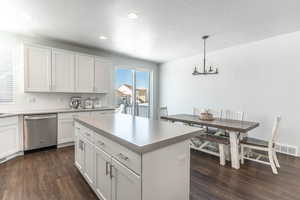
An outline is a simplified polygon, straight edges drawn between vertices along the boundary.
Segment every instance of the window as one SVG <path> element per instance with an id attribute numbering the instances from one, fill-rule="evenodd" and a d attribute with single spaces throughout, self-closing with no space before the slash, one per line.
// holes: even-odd
<path id="1" fill-rule="evenodd" d="M 14 61 L 13 56 L 14 58 L 14 52 L 16 44 L 15 40 L 9 37 L 0 35 L 0 104 L 3 103 L 10 103 L 14 102 L 14 90 L 15 86 L 14 71 Z"/>

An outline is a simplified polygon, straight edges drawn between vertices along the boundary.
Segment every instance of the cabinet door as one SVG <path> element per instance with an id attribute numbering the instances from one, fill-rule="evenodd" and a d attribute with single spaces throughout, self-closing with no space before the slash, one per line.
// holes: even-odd
<path id="1" fill-rule="evenodd" d="M 81 135 L 80 131 L 81 131 L 79 127 L 76 127 L 75 130 L 75 164 L 77 167 L 81 172 L 82 173 L 84 173 L 84 141 Z"/>
<path id="2" fill-rule="evenodd" d="M 29 46 L 25 46 L 25 50 L 24 54 L 25 58 L 25 91 L 46 92 L 51 90 L 51 48 L 41 47 Z"/>
<path id="3" fill-rule="evenodd" d="M 65 51 L 63 50 L 53 49 L 52 54 L 52 90 L 58 92 L 74 92 L 75 88 L 75 54 L 72 52 Z"/>
<path id="4" fill-rule="evenodd" d="M 13 154 L 19 151 L 19 144 L 18 129 L 18 125 L 16 124 L 14 125 L 0 126 L 0 159 Z"/>
<path id="5" fill-rule="evenodd" d="M 111 180 L 109 170 L 111 160 L 110 156 L 103 151 L 98 148 L 95 148 L 96 155 L 95 162 L 95 187 L 97 195 L 100 196 L 101 199 L 106 200 L 110 200 L 111 198 Z"/>
<path id="6" fill-rule="evenodd" d="M 113 176 L 112 181 L 112 200 L 123 200 L 127 199 L 134 200 L 141 200 L 141 178 L 122 164 L 117 161 L 114 159 L 112 159 L 113 170 L 112 172 Z"/>
<path id="7" fill-rule="evenodd" d="M 74 122 L 73 118 L 69 118 L 71 119 L 59 119 L 58 122 L 58 144 L 68 143 L 69 142 L 73 142 L 74 140 Z"/>
<path id="8" fill-rule="evenodd" d="M 100 58 L 95 58 L 95 92 L 100 93 L 109 93 L 111 89 L 112 75 L 112 65 L 111 63 Z"/>
<path id="9" fill-rule="evenodd" d="M 93 92 L 94 88 L 94 57 L 92 56 L 78 54 L 76 57 L 76 92 Z"/>
<path id="10" fill-rule="evenodd" d="M 95 174 L 95 150 L 93 144 L 86 140 L 84 140 L 84 175 L 91 186 L 94 186 Z"/>

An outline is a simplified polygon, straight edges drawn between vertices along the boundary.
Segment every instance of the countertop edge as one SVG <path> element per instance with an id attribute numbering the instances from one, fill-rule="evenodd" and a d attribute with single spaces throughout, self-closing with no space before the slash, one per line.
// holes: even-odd
<path id="1" fill-rule="evenodd" d="M 13 117 L 13 116 L 26 115 L 37 114 L 58 113 L 65 113 L 82 112 L 87 112 L 100 111 L 104 111 L 115 110 L 115 108 L 111 107 L 102 107 L 104 108 L 86 109 L 67 109 L 67 107 L 64 111 L 63 107 L 60 111 L 60 109 L 39 110 L 28 111 L 23 111 L 9 112 L 2 115 L 0 115 L 0 118 Z"/>
<path id="2" fill-rule="evenodd" d="M 189 133 L 183 134 L 185 135 L 178 136 L 154 143 L 143 146 L 139 146 L 114 135 L 110 134 L 105 131 L 87 123 L 75 117 L 75 121 L 79 123 L 96 132 L 96 133 L 108 138 L 119 144 L 124 146 L 133 151 L 139 154 L 144 154 L 170 145 L 175 144 L 193 137 L 200 133 L 201 130 L 196 130 Z"/>

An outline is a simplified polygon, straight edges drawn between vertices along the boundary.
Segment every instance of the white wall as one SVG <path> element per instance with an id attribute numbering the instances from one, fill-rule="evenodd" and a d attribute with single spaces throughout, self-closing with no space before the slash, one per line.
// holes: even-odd
<path id="1" fill-rule="evenodd" d="M 153 102 L 154 105 L 157 105 L 158 99 L 157 78 L 158 80 L 158 67 L 156 63 L 146 61 L 125 56 L 104 51 L 97 49 L 87 47 L 83 47 L 78 45 L 51 39 L 38 38 L 34 38 L 22 36 L 13 35 L 5 33 L 0 33 L 0 37 L 7 37 L 16 40 L 17 46 L 16 55 L 17 59 L 16 66 L 16 82 L 17 84 L 15 96 L 16 96 L 16 102 L 11 104 L 0 104 L 0 112 L 6 112 L 12 110 L 34 109 L 57 108 L 64 108 L 68 107 L 69 100 L 71 96 L 77 96 L 79 94 L 42 93 L 24 93 L 24 70 L 21 53 L 22 52 L 21 45 L 23 42 L 49 46 L 56 48 L 60 48 L 105 57 L 113 62 L 113 66 L 129 66 L 135 67 L 146 68 L 152 70 L 154 75 Z M 97 96 L 102 100 L 102 105 L 113 105 L 113 100 L 112 95 L 107 95 L 101 94 Z M 80 94 L 79 95 L 84 97 L 91 96 L 86 94 Z"/>
<path id="2" fill-rule="evenodd" d="M 202 55 L 184 58 L 162 64 L 160 68 L 160 105 L 167 105 L 170 114 L 179 113 L 192 113 L 192 107 L 199 107 L 221 109 L 229 109 L 246 112 L 246 120 L 260 122 L 260 126 L 249 133 L 250 136 L 265 139 L 270 137 L 274 116 L 279 114 L 283 117 L 280 129 L 280 133 L 279 142 L 284 144 L 297 145 L 300 151 L 300 119 L 299 115 L 300 105 L 300 94 L 299 90 L 300 82 L 300 32 L 283 35 L 256 42 L 212 52 L 208 54 L 208 59 L 219 67 L 220 74 L 211 76 L 192 76 L 194 65 L 202 63 Z"/>

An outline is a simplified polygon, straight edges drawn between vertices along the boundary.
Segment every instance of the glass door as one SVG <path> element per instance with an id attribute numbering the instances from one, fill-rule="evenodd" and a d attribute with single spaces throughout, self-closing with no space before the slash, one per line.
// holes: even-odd
<path id="1" fill-rule="evenodd" d="M 117 106 L 120 113 L 129 114 L 142 117 L 150 118 L 151 114 L 150 87 L 151 72 L 131 69 L 117 68 L 115 72 L 115 96 Z"/>
<path id="2" fill-rule="evenodd" d="M 150 118 L 150 72 L 144 71 L 136 71 L 135 74 L 135 115 L 138 116 Z"/>

